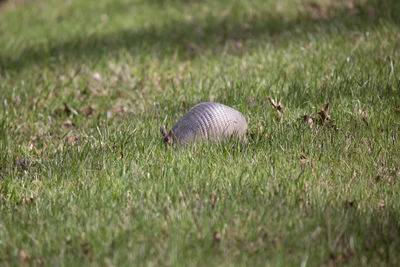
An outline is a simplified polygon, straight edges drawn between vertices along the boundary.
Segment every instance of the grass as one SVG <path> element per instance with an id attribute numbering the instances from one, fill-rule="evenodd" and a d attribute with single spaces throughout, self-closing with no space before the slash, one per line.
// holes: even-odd
<path id="1" fill-rule="evenodd" d="M 3 1 L 0 5 L 0 192 L 0 264 L 8 266 L 24 264 L 41 265 L 267 265 L 396 265 L 399 261 L 400 235 L 400 71 L 400 37 L 399 2 L 394 0 L 366 0 L 344 1 L 323 0 L 245 1 L 186 1 L 172 0 L 126 1 L 40 0 L 36 1 Z M 164 149 L 158 129 L 164 122 L 169 129 L 195 103 L 211 100 L 224 103 L 241 111 L 246 117 L 252 137 L 248 145 L 233 140 L 220 144 L 202 144 L 177 151 Z M 312 127 L 298 118 L 306 114 L 315 115 L 326 102 L 330 102 L 329 114 L 336 120 L 321 126 L 316 124 Z M 270 106 L 267 97 L 280 98 L 284 106 L 282 119 Z"/>

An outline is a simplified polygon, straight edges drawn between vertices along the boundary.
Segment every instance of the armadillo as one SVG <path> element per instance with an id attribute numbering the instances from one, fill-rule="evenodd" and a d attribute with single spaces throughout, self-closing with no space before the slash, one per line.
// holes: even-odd
<path id="1" fill-rule="evenodd" d="M 196 105 L 185 114 L 172 128 L 167 134 L 167 132 L 163 124 L 160 129 L 163 136 L 163 140 L 165 144 L 173 143 L 174 144 L 184 145 L 203 140 L 219 140 L 223 137 L 227 137 L 235 135 L 242 139 L 244 138 L 247 130 L 247 123 L 242 113 L 226 105 L 214 102 L 204 102 Z"/>

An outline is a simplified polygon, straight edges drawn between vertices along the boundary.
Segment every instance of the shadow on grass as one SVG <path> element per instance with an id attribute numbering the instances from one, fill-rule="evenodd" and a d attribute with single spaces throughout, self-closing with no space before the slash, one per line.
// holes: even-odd
<path id="1" fill-rule="evenodd" d="M 290 20 L 284 20 L 282 14 L 270 14 L 264 13 L 249 17 L 244 20 L 238 21 L 235 17 L 235 12 L 222 19 L 211 16 L 192 22 L 178 22 L 166 24 L 161 27 L 153 27 L 137 30 L 126 30 L 104 35 L 81 36 L 67 41 L 55 42 L 46 49 L 34 46 L 28 47 L 18 56 L 0 55 L 0 68 L 4 71 L 19 71 L 31 66 L 43 67 L 45 65 L 58 63 L 64 61 L 73 61 L 79 59 L 89 60 L 99 58 L 106 54 L 116 54 L 122 49 L 126 49 L 129 53 L 145 55 L 149 54 L 161 58 L 177 54 L 184 59 L 189 59 L 199 56 L 206 52 L 217 54 L 226 49 L 232 53 L 246 53 L 246 47 L 242 43 L 250 40 L 279 45 L 297 41 L 304 33 L 325 35 L 339 32 L 363 31 L 383 21 L 399 24 L 400 20 L 397 14 L 400 10 L 400 2 L 393 0 L 368 0 L 352 6 L 346 5 L 334 5 L 328 8 L 313 4 L 307 5 L 308 12 L 301 13 Z M 159 4 L 163 4 L 163 0 Z"/>

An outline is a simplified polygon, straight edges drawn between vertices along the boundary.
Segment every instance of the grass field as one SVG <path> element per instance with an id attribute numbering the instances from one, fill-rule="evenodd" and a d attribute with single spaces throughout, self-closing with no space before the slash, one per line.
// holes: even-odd
<path id="1" fill-rule="evenodd" d="M 395 0 L 287 0 L 279 1 L 251 0 L 192 1 L 176 0 L 47 0 L 8 0 L 0 3 L 0 265 L 124 265 L 175 266 L 244 265 L 249 266 L 396 265 L 400 260 L 400 2 Z M 245 144 L 232 140 L 219 144 L 203 144 L 179 150 L 164 149 L 158 127 L 165 123 L 169 129 L 191 106 L 203 101 L 217 101 L 239 109 L 245 116 L 249 126 L 249 144 Z M 326 102 L 330 103 L 328 113 L 334 120 L 321 125 L 316 121 L 312 124 L 299 118 L 307 114 L 317 119 L 317 114 Z M 270 105 L 268 98 L 281 99 L 284 107 L 282 117 Z"/>

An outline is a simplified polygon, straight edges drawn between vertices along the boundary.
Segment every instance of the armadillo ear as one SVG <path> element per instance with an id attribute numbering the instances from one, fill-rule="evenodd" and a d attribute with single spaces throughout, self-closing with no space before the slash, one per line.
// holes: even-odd
<path id="1" fill-rule="evenodd" d="M 165 126 L 166 125 L 162 125 L 160 128 L 160 131 L 164 138 L 165 137 L 167 136 L 167 132 Z"/>
<path id="2" fill-rule="evenodd" d="M 168 141 L 169 142 L 173 141 L 172 140 L 173 135 L 171 130 L 170 130 L 167 135 L 166 137 Z"/>

